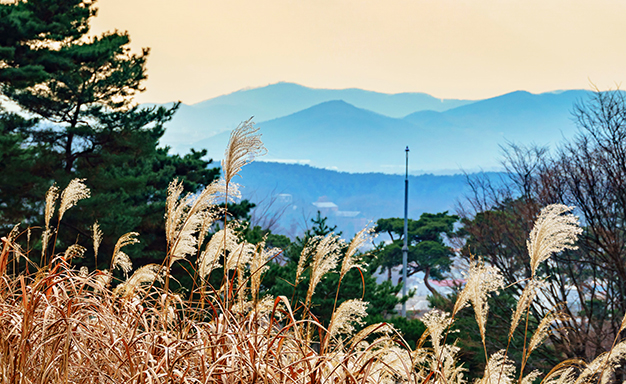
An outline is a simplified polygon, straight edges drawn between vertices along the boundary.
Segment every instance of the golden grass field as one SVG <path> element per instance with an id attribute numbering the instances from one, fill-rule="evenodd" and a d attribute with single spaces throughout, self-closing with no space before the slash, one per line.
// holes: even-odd
<path id="1" fill-rule="evenodd" d="M 123 248 L 138 241 L 136 232 L 119 238 L 108 270 L 76 269 L 71 261 L 87 252 L 78 244 L 63 250 L 55 249 L 56 230 L 66 211 L 90 196 L 83 180 L 74 180 L 61 192 L 54 186 L 47 193 L 43 229 L 17 227 L 3 237 L 0 258 L 0 375 L 2 383 L 424 383 L 454 384 L 467 382 L 465 369 L 458 359 L 459 349 L 455 344 L 455 334 L 449 332 L 459 310 L 472 306 L 486 353 L 488 297 L 505 288 L 499 269 L 475 260 L 470 264 L 465 284 L 451 313 L 433 310 L 422 317 L 428 330 L 412 351 L 399 332 L 385 322 L 360 329 L 368 304 L 357 298 L 345 302 L 335 308 L 328 328 L 321 325 L 308 307 L 317 284 L 332 270 L 340 265 L 340 278 L 353 268 L 363 268 L 359 247 L 368 239 L 370 231 L 364 228 L 348 245 L 335 235 L 312 238 L 302 253 L 293 283 L 297 285 L 306 269 L 311 276 L 305 302 L 293 303 L 287 298 L 264 296 L 260 288 L 264 270 L 280 250 L 245 243 L 236 235 L 234 223 L 220 221 L 220 229 L 207 240 L 210 229 L 215 228 L 216 207 L 239 194 L 232 180 L 242 167 L 264 151 L 258 132 L 248 121 L 233 132 L 222 166 L 224 177 L 197 194 L 183 196 L 181 184 L 174 180 L 170 185 L 165 216 L 168 250 L 161 265 L 147 265 L 134 269 Z M 522 361 L 510 361 L 508 347 L 490 355 L 480 384 L 583 383 L 607 383 L 615 380 L 614 372 L 626 351 L 626 342 L 614 343 L 613 349 L 590 362 L 564 361 L 549 372 L 529 371 L 523 369 L 530 355 L 550 334 L 563 314 L 555 311 L 542 320 L 531 338 L 525 340 Z M 571 207 L 552 205 L 543 209 L 527 242 L 532 273 L 511 317 L 510 338 L 517 327 L 528 326 L 528 308 L 545 284 L 535 276 L 536 268 L 553 254 L 574 246 L 580 230 L 577 218 L 570 213 Z M 197 284 L 189 298 L 170 291 L 170 267 L 175 263 L 196 254 Z M 102 234 L 96 222 L 93 226 L 93 254 L 97 256 Z M 220 287 L 208 284 L 210 274 L 223 273 Z M 111 280 L 114 268 L 122 271 L 126 278 L 117 284 Z M 9 266 L 26 260 L 26 268 L 18 272 Z"/>

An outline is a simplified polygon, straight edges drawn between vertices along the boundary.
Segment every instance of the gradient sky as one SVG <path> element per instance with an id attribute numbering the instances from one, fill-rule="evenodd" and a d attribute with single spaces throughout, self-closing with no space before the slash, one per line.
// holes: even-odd
<path id="1" fill-rule="evenodd" d="M 136 99 L 140 102 L 163 102 L 179 100 L 189 104 L 247 87 L 257 87 L 286 80 L 317 88 L 360 88 L 382 92 L 425 92 L 440 98 L 485 98 L 517 90 L 525 90 L 536 93 L 561 89 L 590 88 L 591 82 L 601 89 L 613 87 L 626 79 L 626 1 L 618 0 L 247 0 L 98 0 L 99 15 L 91 22 L 95 33 L 116 29 L 129 31 L 134 49 L 150 47 L 147 90 Z"/>

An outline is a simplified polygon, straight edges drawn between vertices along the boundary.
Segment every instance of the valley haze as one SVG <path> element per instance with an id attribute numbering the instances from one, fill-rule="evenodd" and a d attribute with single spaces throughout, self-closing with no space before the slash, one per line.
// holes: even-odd
<path id="1" fill-rule="evenodd" d="M 570 115 L 574 104 L 588 98 L 590 91 L 573 90 L 534 94 L 518 91 L 482 100 L 439 99 L 423 93 L 388 94 L 355 89 L 315 89 L 292 83 L 278 83 L 259 88 L 241 90 L 191 105 L 182 104 L 167 129 L 161 143 L 171 146 L 171 150 L 182 154 L 192 149 L 206 149 L 209 157 L 219 164 L 231 130 L 253 115 L 269 153 L 243 169 L 241 181 L 243 197 L 257 203 L 252 222 L 263 226 L 273 225 L 274 230 L 292 237 L 300 234 L 307 228 L 318 210 L 349 237 L 366 225 L 380 218 L 403 216 L 405 146 L 410 147 L 409 217 L 417 219 L 424 212 L 453 211 L 469 192 L 467 177 L 486 177 L 497 183 L 502 181 L 501 148 L 509 143 L 555 147 L 564 139 L 573 137 L 578 130 Z"/>

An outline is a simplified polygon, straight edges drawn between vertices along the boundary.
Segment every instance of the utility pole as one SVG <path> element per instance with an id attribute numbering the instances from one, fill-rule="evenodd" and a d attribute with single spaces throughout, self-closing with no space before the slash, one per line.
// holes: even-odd
<path id="1" fill-rule="evenodd" d="M 402 250 L 403 258 L 403 270 L 402 277 L 403 285 L 402 292 L 403 296 L 407 296 L 407 287 L 408 283 L 407 278 L 408 248 L 408 167 L 409 147 L 407 146 L 405 150 L 406 154 L 405 181 L 405 190 L 404 213 L 404 242 Z M 402 308 L 402 316 L 406 318 L 406 302 L 404 302 Z"/>

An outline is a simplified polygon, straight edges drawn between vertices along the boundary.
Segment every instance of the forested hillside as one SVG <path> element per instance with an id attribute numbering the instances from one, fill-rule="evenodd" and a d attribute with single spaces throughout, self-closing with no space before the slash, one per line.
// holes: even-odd
<path id="1" fill-rule="evenodd" d="M 399 217 L 403 215 L 404 193 L 404 176 L 375 173 L 356 174 L 327 170 L 304 165 L 274 163 L 257 161 L 243 169 L 241 182 L 244 197 L 258 203 L 257 216 L 260 220 L 260 212 L 264 212 L 268 203 L 273 200 L 272 212 L 278 212 L 282 214 L 279 224 L 287 234 L 294 235 L 301 231 L 307 220 L 318 210 L 329 217 L 329 222 L 335 224 L 349 236 L 360 229 L 366 222 L 388 217 Z M 456 202 L 468 192 L 467 175 L 422 175 L 409 177 L 409 217 L 418 218 L 423 212 L 433 212 L 454 211 Z M 338 207 L 321 208 L 312 204 L 319 202 L 332 202 Z M 497 183 L 502 175 L 495 173 L 486 173 L 485 176 Z"/>

